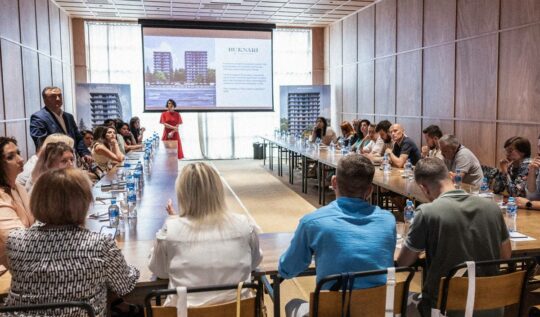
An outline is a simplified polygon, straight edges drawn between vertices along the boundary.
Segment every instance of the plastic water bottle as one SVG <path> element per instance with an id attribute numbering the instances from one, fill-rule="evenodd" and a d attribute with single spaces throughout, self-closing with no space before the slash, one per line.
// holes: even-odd
<path id="1" fill-rule="evenodd" d="M 114 198 L 112 199 L 111 200 L 111 205 L 109 206 L 108 211 L 109 216 L 110 226 L 115 228 L 119 226 L 118 225 L 120 220 L 120 210 L 116 203 L 116 199 Z"/>
<path id="2" fill-rule="evenodd" d="M 413 174 L 412 168 L 412 164 L 410 160 L 411 159 L 408 159 L 405 164 L 404 167 L 404 175 L 406 178 L 410 180 L 412 178 Z"/>
<path id="3" fill-rule="evenodd" d="M 506 207 L 507 207 L 507 213 L 506 211 L 507 221 L 507 227 L 509 232 L 513 232 L 517 231 L 516 225 L 517 211 L 517 206 L 515 202 L 515 198 L 513 197 L 509 197 L 508 200 Z"/>
<path id="4" fill-rule="evenodd" d="M 136 207 L 137 201 L 137 195 L 132 185 L 131 187 L 128 191 L 127 195 L 128 199 L 128 218 L 136 218 L 137 216 L 137 211 Z"/>
<path id="5" fill-rule="evenodd" d="M 462 181 L 461 171 L 460 169 L 456 169 L 456 173 L 454 177 L 454 182 L 456 190 L 457 189 L 461 189 Z"/>
<path id="6" fill-rule="evenodd" d="M 389 175 L 390 173 L 391 168 L 389 160 L 388 153 L 385 153 L 383 157 L 383 161 L 382 163 L 383 167 L 383 171 L 384 175 Z"/>
<path id="7" fill-rule="evenodd" d="M 151 172 L 151 169 L 150 156 L 149 152 L 146 152 L 144 156 L 144 166 L 145 174 L 148 176 L 150 176 Z"/>
<path id="8" fill-rule="evenodd" d="M 407 199 L 405 208 L 404 209 L 404 213 L 405 229 L 404 233 L 406 236 L 407 232 L 408 234 L 409 228 L 412 224 L 414 220 L 414 206 L 412 201 L 408 199 Z"/>
<path id="9" fill-rule="evenodd" d="M 329 145 L 329 151 L 332 153 L 336 152 L 335 151 L 335 145 L 333 141 L 333 139 Z"/>
<path id="10" fill-rule="evenodd" d="M 489 186 L 488 182 L 487 177 L 484 177 L 481 184 L 480 189 L 480 193 L 488 193 L 489 191 Z"/>

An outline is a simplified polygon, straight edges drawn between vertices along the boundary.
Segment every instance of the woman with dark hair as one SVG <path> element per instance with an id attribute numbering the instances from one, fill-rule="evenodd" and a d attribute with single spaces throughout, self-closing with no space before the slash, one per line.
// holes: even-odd
<path id="1" fill-rule="evenodd" d="M 94 131 L 94 135 L 96 139 L 92 147 L 92 156 L 96 164 L 104 171 L 109 171 L 113 165 L 123 161 L 124 157 L 120 150 L 116 136 L 116 130 L 111 127 L 106 127 L 98 126 Z"/>
<path id="2" fill-rule="evenodd" d="M 141 144 L 143 139 L 143 133 L 145 132 L 145 128 L 144 127 L 140 127 L 140 118 L 135 116 L 130 119 L 129 126 L 131 133 L 133 136 L 137 144 Z"/>
<path id="3" fill-rule="evenodd" d="M 164 125 L 164 129 L 162 137 L 162 140 L 178 140 L 178 159 L 184 158 L 180 137 L 178 131 L 178 126 L 182 123 L 182 119 L 179 113 L 175 111 L 176 106 L 176 102 L 172 99 L 168 99 L 166 106 L 167 110 L 161 114 L 160 123 Z"/>
<path id="4" fill-rule="evenodd" d="M 501 193 L 506 190 L 509 196 L 516 197 L 526 197 L 527 178 L 529 170 L 529 165 L 531 161 L 530 157 L 531 153 L 531 146 L 529 140 L 525 138 L 516 136 L 508 139 L 504 144 L 505 156 L 507 157 L 499 162 L 499 170 L 494 183 L 493 189 L 495 193 Z"/>
<path id="5" fill-rule="evenodd" d="M 128 123 L 124 122 L 119 122 L 116 126 L 117 133 L 123 138 L 125 151 L 127 153 L 134 150 L 138 150 L 142 149 L 142 144 L 138 144 L 135 139 L 130 130 L 129 125 Z"/>
<path id="6" fill-rule="evenodd" d="M 35 221 L 30 209 L 29 198 L 24 187 L 16 182 L 17 175 L 23 171 L 23 165 L 24 161 L 18 149 L 16 140 L 8 137 L 0 137 L 0 264 L 7 267 L 7 261 L 5 253 L 5 249 L 7 238 L 10 232 L 17 228 L 21 228 L 30 227 Z"/>
<path id="7" fill-rule="evenodd" d="M 336 134 L 332 128 L 328 126 L 326 119 L 323 117 L 318 117 L 315 125 L 313 129 L 311 138 L 311 142 L 316 142 L 317 139 L 320 139 L 321 143 L 328 146 L 333 140 L 334 144 L 337 140 Z"/>

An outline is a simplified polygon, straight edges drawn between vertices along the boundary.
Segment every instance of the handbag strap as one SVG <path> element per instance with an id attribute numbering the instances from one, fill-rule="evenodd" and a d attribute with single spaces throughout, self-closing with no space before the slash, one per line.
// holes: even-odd
<path id="1" fill-rule="evenodd" d="M 474 261 L 466 261 L 467 268 L 468 274 L 468 287 L 466 305 L 465 313 L 465 317 L 471 317 L 473 316 L 475 296 L 475 290 L 476 266 Z"/>
<path id="2" fill-rule="evenodd" d="M 396 271 L 395 267 L 391 267 L 387 269 L 386 297 L 385 310 L 385 317 L 393 317 L 394 315 L 394 300 L 395 296 L 396 276 Z"/>
<path id="3" fill-rule="evenodd" d="M 237 288 L 236 311 L 236 317 L 240 317 L 241 313 L 241 294 L 244 282 L 243 281 L 239 283 L 238 284 Z"/>

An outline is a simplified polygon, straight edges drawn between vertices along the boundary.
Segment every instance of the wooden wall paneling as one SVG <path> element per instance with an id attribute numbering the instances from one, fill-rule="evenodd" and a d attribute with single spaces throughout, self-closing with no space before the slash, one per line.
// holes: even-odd
<path id="1" fill-rule="evenodd" d="M 397 2 L 398 6 L 397 11 L 397 50 L 398 52 L 422 47 L 422 36 L 423 14 L 423 0 L 401 0 Z"/>
<path id="2" fill-rule="evenodd" d="M 499 0 L 458 0 L 457 13 L 457 38 L 464 38 L 498 30 L 499 24 Z"/>
<path id="3" fill-rule="evenodd" d="M 71 20 L 71 30 L 73 51 L 74 79 L 75 82 L 85 83 L 88 82 L 87 77 L 87 73 L 85 39 L 84 20 L 79 18 L 75 18 Z M 324 70 L 321 78 L 322 82 L 315 82 L 318 75 L 317 68 L 315 62 L 321 62 L 321 69 L 328 70 L 328 54 L 327 50 L 328 48 L 326 44 L 328 40 L 327 36 L 324 35 L 328 28 L 313 28 L 312 38 L 313 44 L 312 48 L 313 56 L 313 67 L 312 84 L 320 84 L 325 83 Z M 318 48 L 317 43 L 322 40 L 323 48 Z"/>
<path id="4" fill-rule="evenodd" d="M 494 122 L 485 122 L 463 121 L 458 120 L 455 124 L 455 134 L 462 144 L 468 148 L 473 152 L 483 165 L 495 166 L 495 154 L 497 150 L 495 143 L 496 123 Z"/>
<path id="5" fill-rule="evenodd" d="M 498 35 L 490 35 L 488 36 L 457 42 L 456 71 L 456 105 L 455 114 L 457 118 L 493 120 L 497 120 L 497 78 L 498 56 Z"/>
<path id="6" fill-rule="evenodd" d="M 513 124 L 499 123 L 497 125 L 496 156 L 495 164 L 504 158 L 503 146 L 505 141 L 511 137 L 515 136 L 519 136 L 527 138 L 531 143 L 531 154 L 533 157 L 536 156 L 537 150 L 537 143 L 538 137 L 540 133 L 540 126 L 525 125 L 517 123 Z"/>
<path id="7" fill-rule="evenodd" d="M 342 40 L 342 22 L 338 22 L 330 25 L 330 67 L 332 68 L 337 67 L 343 65 L 343 53 L 342 49 L 343 45 Z"/>
<path id="8" fill-rule="evenodd" d="M 5 120 L 4 105 L 3 89 L 2 80 L 3 75 L 2 62 L 2 48 L 4 40 L 0 39 L 0 120 Z M 0 123 L 0 137 L 1 135 L 5 136 L 6 134 L 5 125 L 4 123 Z"/>
<path id="9" fill-rule="evenodd" d="M 48 57 L 41 54 L 38 55 L 39 67 L 40 92 L 44 87 L 51 86 L 53 82 L 52 79 L 52 70 L 51 59 Z"/>
<path id="10" fill-rule="evenodd" d="M 395 55 L 390 57 L 383 58 L 375 60 L 375 112 L 377 115 L 382 114 L 389 116 L 378 116 L 374 118 L 378 121 L 386 119 L 394 123 L 396 111 L 395 104 L 396 89 L 395 85 L 396 81 L 396 59 Z"/>
<path id="11" fill-rule="evenodd" d="M 32 48 L 37 49 L 37 43 L 36 20 L 36 9 L 34 0 L 24 0 L 19 2 L 19 6 L 21 35 L 21 43 Z"/>
<path id="12" fill-rule="evenodd" d="M 46 54 L 50 54 L 50 49 L 49 26 L 49 16 L 48 12 L 49 12 L 48 6 L 49 6 L 48 0 L 35 0 L 36 6 L 36 21 L 37 31 L 38 49 Z"/>
<path id="13" fill-rule="evenodd" d="M 413 52 L 399 54 L 397 57 L 397 70 L 396 93 L 396 115 L 421 116 L 422 112 L 421 104 L 422 102 L 422 53 L 419 51 L 411 51 Z"/>
<path id="14" fill-rule="evenodd" d="M 357 52 L 359 62 L 363 62 L 374 59 L 375 33 L 375 28 L 374 30 L 375 22 L 374 11 L 374 6 L 372 6 L 358 12 L 357 17 L 358 29 L 357 33 L 358 37 L 357 42 L 358 47 Z"/>
<path id="15" fill-rule="evenodd" d="M 60 18 L 60 9 L 51 2 L 49 4 L 49 25 L 50 31 L 51 53 L 52 56 L 61 59 L 62 57 L 62 45 L 61 41 Z"/>
<path id="16" fill-rule="evenodd" d="M 25 118 L 24 103 L 24 95 L 22 74 L 21 47 L 8 41 L 3 41 L 1 53 L 2 67 L 2 83 L 4 91 L 9 92 L 4 94 L 4 100 L 5 106 L 4 108 L 6 120 L 15 119 L 20 119 Z M 27 153 L 26 142 L 26 132 L 24 120 L 19 122 L 7 124 L 7 132 L 12 136 L 16 138 L 19 143 L 19 149 L 25 158 Z"/>
<path id="17" fill-rule="evenodd" d="M 32 114 L 40 109 L 41 99 L 41 93 L 39 79 L 38 54 L 31 50 L 23 48 L 22 51 L 22 59 L 23 75 L 24 91 L 25 117 L 29 118 Z M 36 150 L 32 139 L 29 133 L 27 133 L 26 144 L 28 157 L 34 154 Z M 29 131 L 29 122 L 27 122 L 26 131 Z"/>
<path id="18" fill-rule="evenodd" d="M 64 89 L 63 84 L 63 67 L 61 62 L 55 59 L 51 59 L 52 69 L 52 85 L 61 88 L 62 90 Z"/>
<path id="19" fill-rule="evenodd" d="M 424 0 L 424 45 L 426 46 L 455 40 L 456 18 L 456 0 Z"/>
<path id="20" fill-rule="evenodd" d="M 62 64 L 63 80 L 64 85 L 63 86 L 63 94 L 64 110 L 76 116 L 76 110 L 74 106 L 74 99 L 75 97 L 73 93 L 73 86 L 70 84 L 73 82 L 72 69 L 71 65 L 64 63 Z"/>
<path id="21" fill-rule="evenodd" d="M 357 32 L 357 15 L 353 15 L 343 20 L 343 38 L 347 40 L 342 41 L 343 45 L 343 64 L 346 66 L 351 65 L 356 63 L 358 59 L 357 56 L 358 51 L 357 48 L 357 39 L 358 41 Z"/>
<path id="22" fill-rule="evenodd" d="M 396 122 L 400 124 L 405 130 L 405 132 L 407 136 L 414 140 L 419 149 L 420 150 L 421 150 L 422 142 L 423 140 L 421 119 L 419 118 L 403 118 L 397 117 Z"/>
<path id="23" fill-rule="evenodd" d="M 343 104 L 343 100 L 342 96 L 343 92 L 342 80 L 343 72 L 343 67 L 336 67 L 331 69 L 330 74 L 332 86 L 331 89 L 331 115 L 332 113 L 331 122 L 331 126 L 336 127 L 342 120 Z"/>
<path id="24" fill-rule="evenodd" d="M 357 70 L 357 64 L 348 64 L 343 67 L 343 113 L 357 113 L 357 77 L 358 79 Z"/>
<path id="25" fill-rule="evenodd" d="M 71 62 L 71 48 L 70 25 L 69 18 L 64 12 L 60 12 L 60 24 L 61 46 L 61 57 L 63 62 L 70 64 Z"/>
<path id="26" fill-rule="evenodd" d="M 538 57 L 540 54 L 540 24 L 528 27 L 500 33 L 499 72 L 499 88 L 498 93 L 499 99 L 498 110 L 498 119 L 503 120 L 509 120 L 535 122 L 540 122 L 540 111 L 538 111 L 540 103 L 540 63 Z"/>
<path id="27" fill-rule="evenodd" d="M 317 28 L 312 28 L 312 85 L 319 85 L 324 84 L 324 72 L 325 68 L 324 61 L 325 58 L 324 53 L 324 28 L 319 27 Z M 82 49 L 82 52 L 78 53 L 83 55 L 84 75 L 85 73 L 84 81 L 81 82 L 86 82 L 86 69 L 85 64 L 86 58 L 84 49 Z M 78 64 L 76 59 L 75 61 L 75 70 L 76 74 L 75 78 L 77 79 L 77 70 Z M 72 23 L 72 32 L 75 33 L 75 25 L 76 24 Z M 73 41 L 74 49 L 74 53 L 76 52 L 75 47 L 76 43 Z M 84 35 L 84 24 L 83 29 L 80 33 Z M 75 39 L 75 35 L 73 38 Z M 84 45 L 84 41 L 82 44 Z"/>
<path id="28" fill-rule="evenodd" d="M 454 131 L 453 122 L 447 119 L 454 118 L 454 103 L 455 49 L 455 43 L 439 46 L 425 49 L 423 57 L 423 86 L 422 90 L 423 94 L 423 116 L 438 119 L 446 119 L 439 121 L 442 131 Z"/>
<path id="29" fill-rule="evenodd" d="M 18 0 L 0 0 L 0 36 L 11 40 L 16 42 L 20 42 L 19 17 Z"/>
<path id="30" fill-rule="evenodd" d="M 380 2 L 376 3 L 375 14 L 375 50 L 376 56 L 381 56 L 396 53 L 396 0 L 385 0 Z"/>
<path id="31" fill-rule="evenodd" d="M 358 77 L 357 88 L 358 112 L 360 118 L 366 118 L 371 121 L 375 119 L 373 115 L 367 116 L 363 114 L 371 114 L 375 113 L 374 102 L 374 63 L 373 61 L 358 63 Z"/>
<path id="32" fill-rule="evenodd" d="M 501 28 L 507 28 L 521 25 L 540 21 L 540 1 L 536 0 L 501 0 Z"/>
<path id="33" fill-rule="evenodd" d="M 431 125 L 436 125 L 440 127 L 441 129 L 443 134 L 455 134 L 454 125 L 454 120 L 442 119 L 422 119 L 422 130 L 426 128 Z M 422 144 L 425 145 L 425 141 L 422 135 Z"/>

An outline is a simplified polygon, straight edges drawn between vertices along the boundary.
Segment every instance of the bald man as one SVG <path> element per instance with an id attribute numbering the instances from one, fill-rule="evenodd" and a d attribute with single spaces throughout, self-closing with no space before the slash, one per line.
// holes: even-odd
<path id="1" fill-rule="evenodd" d="M 403 168 L 409 158 L 414 166 L 421 157 L 420 151 L 414 141 L 410 138 L 405 135 L 405 131 L 401 125 L 396 123 L 390 127 L 390 134 L 393 141 L 394 145 L 392 149 L 388 148 L 386 151 L 393 166 L 399 168 Z"/>

